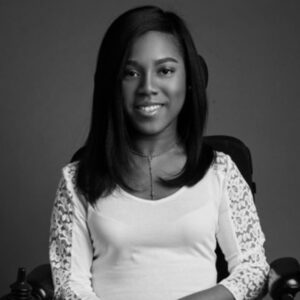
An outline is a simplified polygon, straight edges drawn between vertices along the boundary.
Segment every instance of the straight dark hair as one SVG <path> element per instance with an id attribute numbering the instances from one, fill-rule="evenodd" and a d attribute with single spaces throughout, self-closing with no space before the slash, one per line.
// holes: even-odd
<path id="1" fill-rule="evenodd" d="M 108 29 L 104 37 L 99 51 L 94 81 L 94 88 L 92 114 L 89 134 L 79 159 L 76 180 L 77 186 L 91 204 L 95 204 L 98 198 L 109 195 L 118 185 L 130 189 L 124 179 L 130 168 L 129 150 L 130 150 L 128 129 L 126 123 L 121 90 L 121 83 L 125 66 L 131 47 L 137 38 L 150 31 L 156 31 L 166 33 L 175 37 L 182 52 L 186 70 L 186 81 L 187 91 L 184 105 L 178 117 L 178 135 L 186 151 L 187 159 L 183 170 L 175 177 L 162 180 L 165 185 L 179 187 L 184 185 L 191 186 L 202 179 L 213 160 L 214 155 L 213 150 L 203 144 L 203 133 L 207 117 L 207 107 L 205 71 L 201 66 L 195 46 L 190 34 L 183 20 L 173 12 L 169 12 L 153 6 L 144 6 L 127 11 L 115 20 Z"/>

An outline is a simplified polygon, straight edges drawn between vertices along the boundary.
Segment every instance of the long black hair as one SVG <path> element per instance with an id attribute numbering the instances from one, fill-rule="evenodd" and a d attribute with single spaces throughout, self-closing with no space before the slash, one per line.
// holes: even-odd
<path id="1" fill-rule="evenodd" d="M 203 133 L 207 117 L 207 101 L 205 87 L 205 71 L 201 66 L 193 40 L 183 20 L 175 13 L 166 11 L 154 6 L 144 6 L 127 11 L 115 20 L 108 29 L 104 37 L 99 51 L 94 81 L 94 88 L 92 114 L 89 134 L 84 146 L 84 150 L 79 159 L 76 181 L 77 186 L 91 204 L 94 204 L 99 197 L 109 195 L 117 185 L 129 188 L 124 179 L 130 168 L 129 149 L 129 135 L 124 113 L 121 89 L 121 83 L 125 65 L 131 48 L 136 39 L 149 31 L 156 31 L 170 34 L 176 38 L 182 51 L 187 75 L 186 80 L 187 92 L 183 107 L 178 117 L 178 135 L 185 148 L 187 159 L 184 168 L 176 177 L 169 180 L 163 180 L 165 185 L 174 186 L 192 186 L 204 176 L 213 159 L 213 151 L 207 147 L 203 145 Z"/>

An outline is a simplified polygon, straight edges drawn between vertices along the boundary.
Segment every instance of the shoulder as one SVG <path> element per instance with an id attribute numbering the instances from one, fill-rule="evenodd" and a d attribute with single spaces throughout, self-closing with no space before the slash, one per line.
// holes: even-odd
<path id="1" fill-rule="evenodd" d="M 230 156 L 222 152 L 216 151 L 214 151 L 214 157 L 208 171 L 205 176 L 206 182 L 208 182 L 213 185 L 215 190 L 223 191 L 229 174 L 230 174 L 232 168 L 233 162 Z"/>
<path id="2" fill-rule="evenodd" d="M 84 209 L 86 209 L 87 203 L 86 199 L 78 189 L 76 183 L 76 178 L 78 167 L 78 161 L 76 161 L 68 164 L 62 168 L 62 176 L 59 190 L 63 190 L 68 196 L 68 197 L 75 206 L 83 206 Z"/>
<path id="3" fill-rule="evenodd" d="M 77 161 L 68 164 L 62 168 L 62 174 L 63 178 L 66 182 L 71 184 L 75 187 L 76 178 L 78 166 L 78 162 Z"/>
<path id="4" fill-rule="evenodd" d="M 234 183 L 241 182 L 244 184 L 245 180 L 241 173 L 239 169 L 231 157 L 225 153 L 216 151 L 215 154 L 215 158 L 213 163 L 212 164 L 211 168 L 215 174 L 219 179 L 222 183 L 222 185 L 226 184 L 227 185 L 231 185 Z"/>
<path id="5" fill-rule="evenodd" d="M 58 193 L 63 193 L 69 197 L 73 199 L 76 194 L 78 194 L 78 191 L 76 187 L 76 176 L 78 165 L 77 161 L 73 163 L 70 163 L 64 166 L 61 171 L 61 176 L 58 188 Z"/>
<path id="6" fill-rule="evenodd" d="M 223 187 L 225 187 L 228 193 L 229 191 L 231 196 L 236 195 L 236 198 L 241 197 L 240 193 L 251 194 L 252 196 L 251 190 L 247 182 L 241 173 L 238 167 L 229 155 L 225 154 L 221 152 L 216 152 L 215 159 L 212 167 L 222 182 Z"/>
<path id="7" fill-rule="evenodd" d="M 213 170 L 224 174 L 228 173 L 228 171 L 234 167 L 235 167 L 235 163 L 233 161 L 230 156 L 222 152 L 216 151 L 215 152 L 215 157 L 213 162 L 212 165 Z"/>

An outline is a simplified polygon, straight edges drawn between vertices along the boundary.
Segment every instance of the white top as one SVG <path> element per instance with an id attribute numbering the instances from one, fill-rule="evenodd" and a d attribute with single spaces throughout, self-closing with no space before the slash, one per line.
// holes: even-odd
<path id="1" fill-rule="evenodd" d="M 173 194 L 160 200 L 146 200 L 132 195 L 119 188 L 108 197 L 99 199 L 95 207 L 91 206 L 78 191 L 75 186 L 76 163 L 69 164 L 64 169 L 54 204 L 51 223 L 50 250 L 50 258 L 55 288 L 55 299 L 118 300 L 175 300 L 185 296 L 215 286 L 217 275 L 215 266 L 216 256 L 214 251 L 218 240 L 229 266 L 230 276 L 220 282 L 224 286 L 232 293 L 237 300 L 256 298 L 263 288 L 269 269 L 265 256 L 263 247 L 264 239 L 250 189 L 230 157 L 219 152 L 216 159 L 202 180 L 191 187 L 183 187 Z"/>

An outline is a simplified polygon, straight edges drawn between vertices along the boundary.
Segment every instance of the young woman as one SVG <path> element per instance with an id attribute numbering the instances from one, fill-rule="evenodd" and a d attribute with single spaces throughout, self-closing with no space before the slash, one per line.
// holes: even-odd
<path id="1" fill-rule="evenodd" d="M 115 20 L 106 33 L 100 49 L 95 77 L 92 117 L 90 131 L 83 150 L 77 161 L 69 164 L 64 168 L 54 205 L 51 224 L 50 258 L 57 299 L 121 300 L 197 300 L 254 299 L 262 292 L 269 268 L 265 258 L 263 246 L 264 240 L 250 189 L 229 156 L 214 151 L 202 143 L 207 108 L 204 71 L 199 63 L 198 55 L 189 32 L 181 19 L 173 13 L 164 11 L 156 7 L 147 6 L 128 11 Z M 217 284 L 216 258 L 215 250 L 218 241 L 228 262 L 230 275 Z"/>

